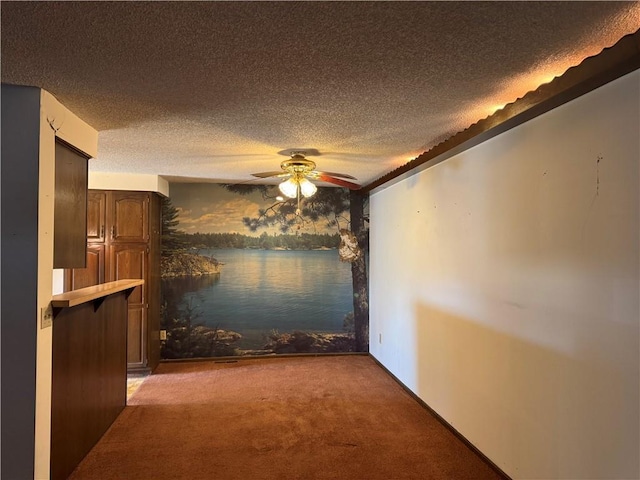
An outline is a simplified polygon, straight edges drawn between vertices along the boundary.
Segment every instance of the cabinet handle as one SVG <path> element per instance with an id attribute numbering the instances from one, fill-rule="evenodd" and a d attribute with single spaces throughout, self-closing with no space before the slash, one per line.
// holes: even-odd
<path id="1" fill-rule="evenodd" d="M 111 238 L 114 239 L 115 239 L 116 235 L 116 229 L 115 224 L 113 227 L 112 225 L 111 232 Z"/>
<path id="2" fill-rule="evenodd" d="M 100 238 L 104 238 L 104 235 L 105 231 L 104 233 L 105 228 L 104 225 L 101 225 L 100 230 Z"/>

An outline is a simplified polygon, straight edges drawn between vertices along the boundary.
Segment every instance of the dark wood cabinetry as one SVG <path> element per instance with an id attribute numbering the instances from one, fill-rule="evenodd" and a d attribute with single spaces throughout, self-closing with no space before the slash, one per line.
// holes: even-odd
<path id="1" fill-rule="evenodd" d="M 75 290 L 86 287 L 104 283 L 105 279 L 105 246 L 88 244 L 86 258 L 86 268 L 67 270 L 67 274 L 65 280 L 65 291 Z"/>
<path id="2" fill-rule="evenodd" d="M 159 327 L 160 277 L 159 266 L 161 220 L 161 200 L 159 194 L 148 192 L 89 190 L 87 217 L 87 268 L 67 270 L 65 278 L 66 291 L 102 283 L 124 279 L 145 279 L 144 285 L 135 288 L 129 297 L 129 309 L 127 335 L 127 361 L 129 370 L 153 370 L 159 362 Z"/>
<path id="3" fill-rule="evenodd" d="M 106 215 L 106 199 L 107 193 L 102 191 L 90 191 L 87 198 L 87 231 L 86 236 L 88 244 L 94 242 L 101 243 L 105 243 Z"/>
<path id="4" fill-rule="evenodd" d="M 132 243 L 144 243 L 148 242 L 150 238 L 149 229 L 149 206 L 150 202 L 149 193 L 145 196 L 141 196 L 139 192 L 112 192 L 109 207 L 111 207 L 110 217 L 112 221 L 110 230 L 111 244 Z"/>
<path id="5" fill-rule="evenodd" d="M 54 310 L 51 377 L 51 480 L 66 479 L 115 420 L 126 405 L 126 353 L 128 296 L 141 280 L 121 281 L 54 296 L 51 303 Z"/>
<path id="6" fill-rule="evenodd" d="M 127 350 L 128 364 L 130 368 L 143 368 L 147 366 L 147 350 L 146 346 L 148 333 L 147 323 L 151 320 L 148 314 L 149 297 L 146 284 L 136 288 L 129 298 L 129 314 Z M 109 270 L 111 275 L 110 280 L 116 280 L 138 278 L 149 279 L 148 268 L 149 247 L 144 243 L 133 244 L 118 244 L 109 246 Z"/>
<path id="7" fill-rule="evenodd" d="M 54 268 L 76 268 L 85 266 L 85 215 L 87 203 L 87 163 L 89 158 L 61 140 L 55 139 L 55 185 L 54 208 Z"/>

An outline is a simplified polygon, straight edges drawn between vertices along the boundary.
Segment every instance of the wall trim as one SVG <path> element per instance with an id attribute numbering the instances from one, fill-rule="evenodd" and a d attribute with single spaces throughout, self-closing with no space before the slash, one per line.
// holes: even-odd
<path id="1" fill-rule="evenodd" d="M 640 68 L 640 29 L 634 33 L 626 35 L 611 47 L 603 49 L 601 53 L 587 58 L 578 65 L 570 68 L 560 76 L 517 99 L 500 110 L 452 136 L 404 165 L 363 186 L 360 193 L 376 193 L 422 171 L 528 121 L 633 71 Z"/>
<path id="2" fill-rule="evenodd" d="M 388 369 L 373 355 L 370 352 L 369 355 L 382 370 L 383 370 L 397 383 L 419 404 L 440 423 L 452 433 L 460 440 L 494 471 L 505 480 L 513 480 L 503 470 L 492 461 L 481 451 L 441 416 L 423 400 L 410 389 L 397 377 Z"/>
<path id="3" fill-rule="evenodd" d="M 172 359 L 161 359 L 160 364 L 164 363 L 168 364 L 173 363 L 205 362 L 222 363 L 233 363 L 244 360 L 271 359 L 299 357 L 315 357 L 338 356 L 368 356 L 369 352 L 329 352 L 327 353 L 300 353 L 278 354 L 253 355 L 231 356 L 207 357 L 184 358 Z"/>

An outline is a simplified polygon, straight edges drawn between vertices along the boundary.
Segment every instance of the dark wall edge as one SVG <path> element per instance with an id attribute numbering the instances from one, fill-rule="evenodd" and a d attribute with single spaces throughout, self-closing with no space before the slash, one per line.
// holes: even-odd
<path id="1" fill-rule="evenodd" d="M 1 376 L 1 413 L 2 417 L 0 440 L 2 447 L 0 466 L 2 478 L 13 479 L 34 478 L 35 466 L 35 434 L 37 343 L 39 310 L 37 301 L 39 252 L 38 246 L 39 168 L 40 106 L 41 90 L 35 87 L 20 87 L 2 84 L 1 89 L 2 102 L 0 120 L 2 125 L 1 162 L 2 176 L 1 183 L 1 232 L 0 239 L 2 246 L 0 284 L 2 331 L 0 350 Z"/>
<path id="2" fill-rule="evenodd" d="M 500 110 L 452 136 L 406 164 L 388 173 L 363 187 L 359 192 L 366 193 L 376 193 L 445 160 L 526 122 L 555 108 L 640 68 L 640 29 L 634 33 L 625 36 L 611 47 L 603 49 L 599 54 L 587 58 L 578 65 L 570 68 L 560 76 L 517 99 Z"/>

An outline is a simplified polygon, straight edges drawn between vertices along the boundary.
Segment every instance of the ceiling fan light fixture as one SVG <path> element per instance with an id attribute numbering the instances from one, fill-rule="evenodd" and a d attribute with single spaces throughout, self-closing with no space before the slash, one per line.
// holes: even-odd
<path id="1" fill-rule="evenodd" d="M 308 198 L 317 193 L 317 187 L 309 178 L 335 184 L 341 187 L 356 190 L 360 188 L 360 185 L 343 179 L 356 180 L 353 176 L 340 173 L 315 171 L 316 163 L 305 158 L 303 151 L 292 151 L 291 159 L 283 161 L 280 165 L 283 172 L 275 171 L 257 173 L 251 174 L 257 178 L 284 177 L 289 177 L 279 184 L 279 189 L 285 197 L 298 199 L 298 206 L 300 206 L 300 195 Z"/>
<path id="2" fill-rule="evenodd" d="M 311 182 L 306 178 L 305 179 L 304 177 L 299 180 L 299 184 L 302 195 L 306 198 L 313 196 L 317 191 L 317 187 Z"/>
<path id="3" fill-rule="evenodd" d="M 282 193 L 284 195 L 289 198 L 297 198 L 298 183 L 296 178 L 292 177 L 287 180 L 279 184 L 279 189 Z"/>

